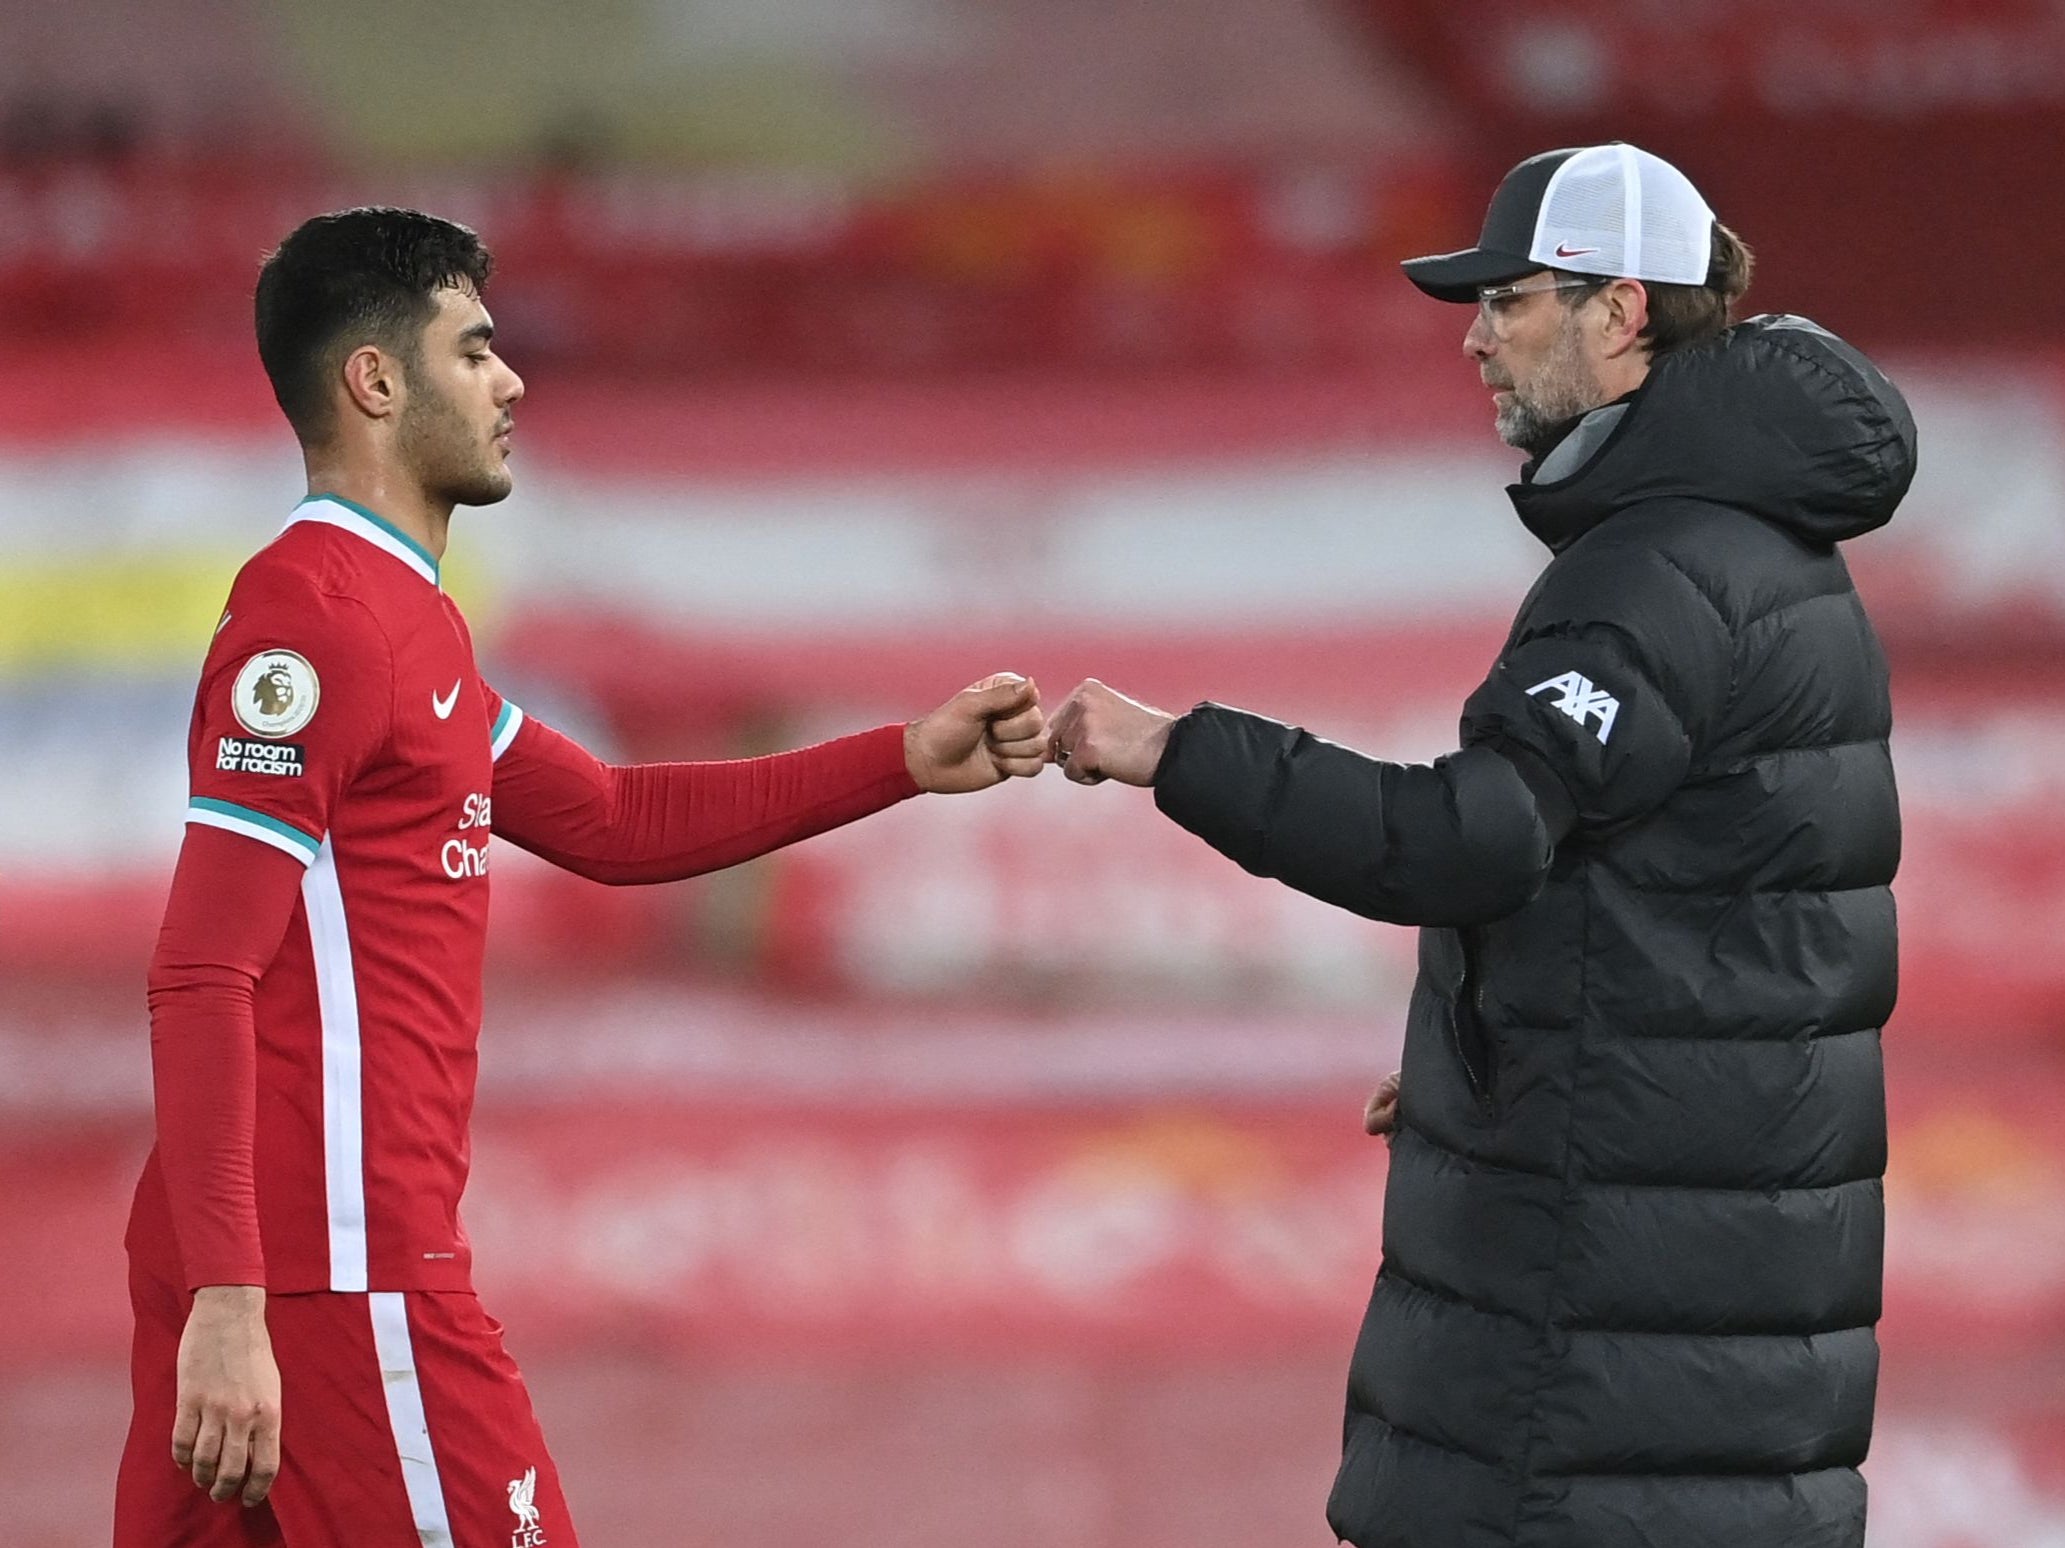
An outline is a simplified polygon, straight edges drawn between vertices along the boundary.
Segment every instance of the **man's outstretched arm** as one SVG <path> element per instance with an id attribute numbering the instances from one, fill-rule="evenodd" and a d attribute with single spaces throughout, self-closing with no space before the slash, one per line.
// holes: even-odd
<path id="1" fill-rule="evenodd" d="M 1181 717 L 1168 716 L 1091 680 L 1080 686 L 1055 716 L 1051 738 L 1056 761 L 1080 784 L 1109 778 L 1154 788 L 1157 805 L 1166 815 L 1254 874 L 1272 878 L 1364 917 L 1402 924 L 1467 924 L 1493 919 L 1518 909 L 1539 888 L 1561 830 L 1551 828 L 1534 793 L 1513 763 L 1490 748 L 1468 748 L 1430 766 L 1383 762 L 1261 716 L 1206 703 Z"/>
<path id="2" fill-rule="evenodd" d="M 1605 545 L 1561 559 L 1545 574 L 1492 673 L 1463 707 L 1460 750 L 1427 765 L 1386 763 L 1261 716 L 1208 703 L 1176 718 L 1130 700 L 1094 680 L 1082 684 L 1053 716 L 1055 759 L 1080 783 L 1107 777 L 1153 787 L 1160 810 L 1244 867 L 1367 917 L 1400 924 L 1458 926 L 1487 923 L 1521 908 L 1544 884 L 1556 847 L 1574 833 L 1601 838 L 1642 819 L 1686 780 L 1731 691 L 1731 641 L 1714 610 L 1674 566 L 1647 549 Z"/>
<path id="3" fill-rule="evenodd" d="M 1204 703 L 1184 716 L 1163 715 L 1090 678 L 1055 715 L 1051 737 L 1056 762 L 1080 785 L 1107 778 L 1154 786 L 1155 807 L 1239 866 L 1341 908 L 1396 925 L 1472 925 L 1514 912 L 1541 887 L 1557 840 L 1515 765 L 1488 747 L 1467 747 L 1434 764 L 1388 764 L 1261 715 Z"/>
<path id="4" fill-rule="evenodd" d="M 1518 910 L 1541 888 L 1560 835 L 1546 822 L 1535 794 L 1512 762 L 1487 747 L 1470 747 L 1426 765 L 1386 762 L 1255 714 L 1204 704 L 1177 722 L 1155 786 L 1157 807 L 1254 874 L 1270 877 L 1365 917 L 1398 924 L 1458 926 L 1488 922 Z"/>

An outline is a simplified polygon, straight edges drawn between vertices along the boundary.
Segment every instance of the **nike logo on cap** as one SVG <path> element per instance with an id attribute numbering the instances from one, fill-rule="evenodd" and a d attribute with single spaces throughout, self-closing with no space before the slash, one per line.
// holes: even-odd
<path id="1" fill-rule="evenodd" d="M 1560 242 L 1554 250 L 1555 257 L 1566 258 L 1595 254 L 1600 250 L 1595 247 L 1572 247 Z"/>
<path id="2" fill-rule="evenodd" d="M 447 719 L 452 711 L 462 683 L 456 679 L 449 692 L 441 697 L 433 693 L 432 700 L 433 711 L 440 720 Z"/>

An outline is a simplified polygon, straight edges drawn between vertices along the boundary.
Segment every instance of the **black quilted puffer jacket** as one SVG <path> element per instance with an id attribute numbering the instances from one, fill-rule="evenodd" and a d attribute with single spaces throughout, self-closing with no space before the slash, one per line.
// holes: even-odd
<path id="1" fill-rule="evenodd" d="M 1383 763 L 1258 716 L 1207 704 L 1178 721 L 1155 785 L 1160 809 L 1247 868 L 1374 919 L 1423 926 L 1386 1199 L 1382 1266 L 1352 1362 L 1342 1464 L 1327 1514 L 1339 1537 L 1365 1548 L 1857 1548 L 1863 1537 L 1881 1289 L 1885 1131 L 1880 1032 L 1896 997 L 1894 877 L 1899 847 L 1886 666 L 1836 544 L 1886 523 L 1912 480 L 1916 431 L 1899 392 L 1858 352 L 1801 318 L 1760 317 L 1657 363 L 1641 390 L 1584 418 L 1510 491 L 1522 520 L 1553 551 L 1489 678 L 1465 705 L 1460 751 L 1428 767 Z"/>

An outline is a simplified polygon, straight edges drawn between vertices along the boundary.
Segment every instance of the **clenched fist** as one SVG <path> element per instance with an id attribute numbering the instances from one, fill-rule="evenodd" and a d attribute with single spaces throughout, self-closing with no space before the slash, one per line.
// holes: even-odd
<path id="1" fill-rule="evenodd" d="M 1397 1130 L 1401 1072 L 1393 1072 L 1382 1081 L 1367 1101 L 1364 1114 L 1365 1132 L 1372 1136 L 1382 1136 L 1388 1140 Z"/>
<path id="2" fill-rule="evenodd" d="M 1176 717 L 1127 697 L 1093 678 L 1079 684 L 1053 718 L 1048 738 L 1050 756 L 1072 781 L 1092 785 L 1108 778 L 1140 787 L 1153 784 Z"/>
<path id="3" fill-rule="evenodd" d="M 937 793 L 959 793 L 987 788 L 1011 777 L 1034 777 L 1046 763 L 1046 725 L 1035 682 L 1016 674 L 999 672 L 963 690 L 938 709 L 906 726 L 904 742 L 907 769 L 922 790 Z"/>

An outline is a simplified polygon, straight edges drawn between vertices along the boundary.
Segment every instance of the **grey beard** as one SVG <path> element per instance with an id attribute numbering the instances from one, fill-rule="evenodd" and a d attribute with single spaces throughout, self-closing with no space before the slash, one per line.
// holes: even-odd
<path id="1" fill-rule="evenodd" d="M 1607 401 L 1599 385 L 1587 369 L 1577 346 L 1574 314 L 1567 318 L 1527 397 L 1512 389 L 1496 412 L 1495 427 L 1501 441 L 1537 458 L 1554 444 L 1563 425 Z"/>
<path id="2" fill-rule="evenodd" d="M 1539 457 L 1552 445 L 1561 427 L 1571 415 L 1550 418 L 1536 403 L 1524 401 L 1513 392 L 1496 412 L 1496 431 L 1502 442 L 1522 451 L 1531 458 Z"/>

